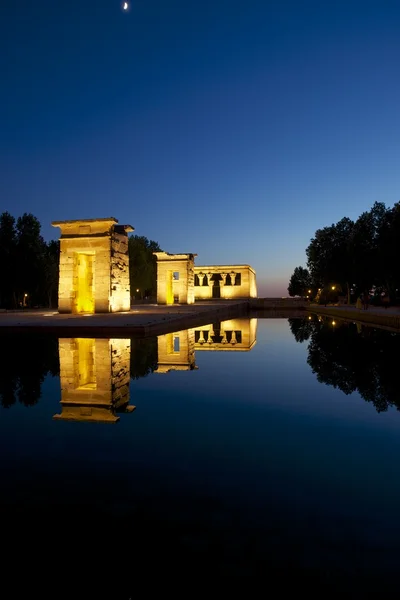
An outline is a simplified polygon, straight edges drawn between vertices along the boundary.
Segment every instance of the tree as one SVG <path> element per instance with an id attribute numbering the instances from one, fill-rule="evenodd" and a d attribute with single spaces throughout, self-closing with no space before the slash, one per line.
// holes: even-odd
<path id="1" fill-rule="evenodd" d="M 150 240 L 143 236 L 138 236 L 134 235 L 129 238 L 128 246 L 129 252 L 129 264 L 130 278 L 131 296 L 138 294 L 140 298 L 156 294 L 157 280 L 157 274 L 156 257 L 152 254 L 161 250 L 157 242 Z"/>
<path id="2" fill-rule="evenodd" d="M 377 265 L 377 284 L 388 291 L 391 297 L 396 297 L 396 290 L 400 289 L 400 267 L 398 259 L 400 252 L 400 201 L 394 205 L 392 209 L 385 210 L 384 214 L 380 216 L 379 220 L 377 219 L 376 255 Z"/>
<path id="3" fill-rule="evenodd" d="M 28 297 L 30 306 L 41 302 L 43 273 L 44 257 L 46 250 L 46 244 L 40 233 L 41 229 L 40 223 L 36 217 L 31 214 L 25 213 L 23 216 L 18 218 L 16 227 L 17 233 L 16 256 L 15 266 L 17 273 L 17 279 L 15 289 L 17 306 L 22 305 L 24 297 Z"/>
<path id="4" fill-rule="evenodd" d="M 43 255 L 42 274 L 42 291 L 49 309 L 53 307 L 53 305 L 57 305 L 58 299 L 59 266 L 60 245 L 59 241 L 51 240 L 45 247 Z"/>
<path id="5" fill-rule="evenodd" d="M 309 272 L 306 268 L 300 266 L 295 268 L 293 273 L 290 279 L 288 288 L 288 292 L 290 296 L 304 296 L 308 295 L 308 290 L 312 288 L 312 279 Z"/>
<path id="6" fill-rule="evenodd" d="M 349 300 L 354 270 L 352 255 L 352 239 L 354 224 L 352 220 L 346 217 L 336 224 L 317 230 L 306 251 L 307 257 L 307 264 L 313 281 L 321 288 L 333 284 L 340 284 L 342 289 L 346 289 Z"/>
<path id="7" fill-rule="evenodd" d="M 16 247 L 17 241 L 15 223 L 14 217 L 9 212 L 5 212 L 0 215 L 0 307 L 9 308 L 15 306 L 15 299 L 14 294 L 17 274 L 16 269 Z"/>

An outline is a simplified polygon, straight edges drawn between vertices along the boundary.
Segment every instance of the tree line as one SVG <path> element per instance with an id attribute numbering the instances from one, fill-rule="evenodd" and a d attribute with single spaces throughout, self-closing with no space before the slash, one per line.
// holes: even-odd
<path id="1" fill-rule="evenodd" d="M 337 299 L 337 294 L 343 294 L 349 303 L 362 294 L 369 293 L 373 290 L 376 297 L 385 292 L 393 301 L 397 298 L 400 287 L 400 269 L 398 258 L 400 247 L 400 201 L 391 208 L 387 208 L 384 203 L 376 202 L 369 211 L 364 212 L 354 221 L 345 216 L 335 224 L 317 230 L 306 249 L 307 267 L 296 267 L 289 281 L 288 291 L 290 296 L 317 297 L 323 302 Z"/>
<path id="2" fill-rule="evenodd" d="M 58 307 L 59 258 L 60 246 L 59 241 L 52 240 L 47 243 L 41 235 L 41 224 L 35 216 L 29 213 L 25 213 L 17 219 L 7 212 L 3 212 L 0 216 L 0 308 L 7 309 L 15 309 L 27 307 Z M 152 253 L 161 250 L 158 243 L 143 236 L 131 236 L 128 243 L 130 262 L 130 275 L 131 297 L 141 299 L 155 295 L 157 274 L 156 267 L 156 259 Z"/>

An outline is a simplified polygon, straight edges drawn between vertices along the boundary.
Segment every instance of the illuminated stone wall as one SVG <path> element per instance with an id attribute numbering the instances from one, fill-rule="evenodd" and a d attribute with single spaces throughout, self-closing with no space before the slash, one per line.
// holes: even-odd
<path id="1" fill-rule="evenodd" d="M 130 310 L 128 232 L 134 229 L 128 225 L 119 226 L 117 220 L 113 218 L 102 219 L 52 222 L 52 225 L 61 229 L 60 250 L 59 301 L 58 309 L 60 313 L 104 313 Z"/>
<path id="2" fill-rule="evenodd" d="M 111 284 L 110 307 L 110 312 L 129 311 L 131 302 L 130 295 L 129 261 L 128 246 L 128 236 L 124 226 L 115 225 L 112 229 L 111 238 Z"/>
<path id="3" fill-rule="evenodd" d="M 244 299 L 257 297 L 256 274 L 254 270 L 248 265 L 216 265 L 212 266 L 194 266 L 194 272 L 196 279 L 196 283 L 194 287 L 195 300 L 218 299 Z"/>
<path id="4" fill-rule="evenodd" d="M 173 371 L 185 371 L 197 369 L 195 362 L 195 351 L 235 351 L 243 352 L 250 351 L 256 343 L 257 325 L 257 319 L 233 319 L 204 326 L 197 327 L 184 331 L 158 336 L 157 340 L 158 354 L 157 368 L 155 372 L 164 374 Z"/>
<path id="5" fill-rule="evenodd" d="M 129 404 L 130 358 L 130 339 L 123 339 L 64 338 L 59 340 L 60 375 L 61 391 L 61 414 L 53 415 L 55 419 L 90 421 L 115 422 L 119 420 L 116 412 L 130 412 L 135 408 Z"/>
<path id="6" fill-rule="evenodd" d="M 157 337 L 158 351 L 158 366 L 155 373 L 167 373 L 172 370 L 179 370 L 183 371 L 195 369 L 195 353 L 194 332 L 193 328 L 188 330 L 162 335 Z"/>
<path id="7" fill-rule="evenodd" d="M 257 326 L 257 319 L 240 318 L 227 320 L 219 323 L 194 328 L 195 350 L 220 351 L 248 351 L 252 349 L 256 342 Z"/>
<path id="8" fill-rule="evenodd" d="M 163 252 L 155 252 L 157 259 L 157 303 L 170 305 L 175 303 L 184 304 L 194 304 L 194 258 L 197 254 L 170 254 Z"/>

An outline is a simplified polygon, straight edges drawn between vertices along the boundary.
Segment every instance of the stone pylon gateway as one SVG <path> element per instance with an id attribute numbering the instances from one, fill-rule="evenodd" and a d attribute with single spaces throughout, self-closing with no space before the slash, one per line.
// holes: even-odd
<path id="1" fill-rule="evenodd" d="M 111 218 L 64 221 L 56 221 L 51 224 L 61 229 L 60 246 L 59 299 L 58 308 L 60 313 L 103 313 L 129 311 L 131 303 L 130 292 L 128 242 L 128 233 L 135 230 L 129 225 L 119 225 L 115 218 Z"/>
<path id="2" fill-rule="evenodd" d="M 61 391 L 61 413 L 54 415 L 54 419 L 63 420 L 109 422 L 113 423 L 119 420 L 118 413 L 132 412 L 135 407 L 129 404 L 130 361 L 131 339 L 61 338 L 59 342 L 60 375 Z"/>
<path id="3" fill-rule="evenodd" d="M 184 304 L 193 304 L 195 300 L 194 293 L 194 258 L 198 255 L 193 253 L 177 254 L 171 254 L 164 252 L 153 252 L 157 259 L 157 303 L 170 305 L 175 303 Z"/>

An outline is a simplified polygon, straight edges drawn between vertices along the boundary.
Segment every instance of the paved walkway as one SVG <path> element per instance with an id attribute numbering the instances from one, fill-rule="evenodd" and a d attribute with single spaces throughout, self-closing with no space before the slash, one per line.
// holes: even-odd
<path id="1" fill-rule="evenodd" d="M 94 337 L 106 336 L 121 337 L 155 335 L 174 331 L 246 314 L 248 310 L 248 301 L 243 301 L 198 302 L 194 305 L 175 305 L 169 306 L 147 305 L 136 305 L 129 312 L 117 313 L 79 315 L 63 314 L 48 310 L 29 310 L 0 312 L 0 334 L 35 332 L 56 334 L 71 337 L 90 335 Z"/>
<path id="2" fill-rule="evenodd" d="M 367 310 L 359 309 L 352 305 L 336 306 L 323 306 L 314 304 L 310 304 L 307 309 L 307 310 L 321 314 L 326 314 L 338 318 L 348 319 L 354 321 L 358 321 L 367 323 L 373 325 L 389 327 L 393 329 L 400 329 L 400 307 L 387 307 L 389 308 L 369 306 Z"/>

